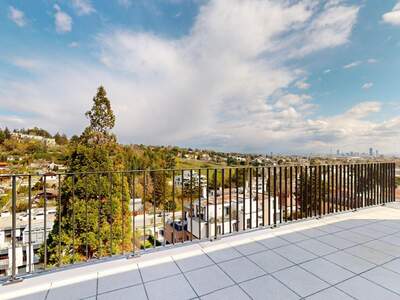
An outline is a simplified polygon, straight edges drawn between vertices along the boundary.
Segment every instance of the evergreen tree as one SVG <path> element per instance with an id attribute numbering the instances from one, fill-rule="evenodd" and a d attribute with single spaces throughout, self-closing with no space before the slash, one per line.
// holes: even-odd
<path id="1" fill-rule="evenodd" d="M 89 119 L 90 123 L 89 127 L 86 128 L 81 137 L 82 141 L 87 143 L 102 144 L 115 142 L 115 136 L 110 133 L 115 124 L 115 117 L 111 107 L 111 103 L 107 97 L 106 92 L 103 86 L 100 86 L 97 91 L 96 95 L 93 99 L 93 105 L 91 109 L 85 113 L 86 117 Z"/>
<path id="2" fill-rule="evenodd" d="M 7 126 L 4 131 L 5 139 L 10 139 L 11 137 L 11 133 L 9 129 L 8 128 Z"/>
<path id="3" fill-rule="evenodd" d="M 325 182 L 321 179 L 323 175 L 323 171 L 321 168 L 321 174 L 313 167 L 307 167 L 307 176 L 305 173 L 306 168 L 303 169 L 303 173 L 299 171 L 298 184 L 298 188 L 296 198 L 299 202 L 300 206 L 300 212 L 305 217 L 317 214 L 320 210 L 321 206 L 324 202 L 326 197 L 322 192 L 324 189 L 326 194 L 328 193 L 328 189 Z"/>
<path id="4" fill-rule="evenodd" d="M 66 135 L 64 134 L 61 135 L 61 134 L 57 132 L 54 136 L 55 142 L 59 145 L 66 145 L 68 143 L 68 139 Z"/>
<path id="5" fill-rule="evenodd" d="M 4 131 L 1 129 L 0 130 L 0 144 L 3 144 L 6 138 Z"/>
<path id="6" fill-rule="evenodd" d="M 129 177 L 108 171 L 124 171 L 125 167 L 124 161 L 121 157 L 121 150 L 111 132 L 115 122 L 115 117 L 112 111 L 110 102 L 103 87 L 100 87 L 93 99 L 93 105 L 90 111 L 86 113 L 90 123 L 79 138 L 70 144 L 67 156 L 67 173 L 72 175 L 65 175 L 61 188 L 61 208 L 57 213 L 57 217 L 51 234 L 48 240 L 48 255 L 50 263 L 58 263 L 60 247 L 61 243 L 61 255 L 63 264 L 85 259 L 86 255 L 90 258 L 120 253 L 130 250 L 131 243 L 130 238 L 131 220 L 128 207 L 130 197 L 128 185 Z M 58 223 L 61 216 L 61 224 Z M 61 233 L 58 229 L 60 224 Z"/>

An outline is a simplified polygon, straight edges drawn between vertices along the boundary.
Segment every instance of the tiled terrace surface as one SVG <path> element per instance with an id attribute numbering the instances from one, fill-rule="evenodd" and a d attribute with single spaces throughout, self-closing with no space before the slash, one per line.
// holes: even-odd
<path id="1" fill-rule="evenodd" d="M 151 299 L 289 299 L 400 299 L 400 204 L 391 204 L 384 207 L 376 207 L 348 213 L 286 225 L 275 229 L 264 229 L 228 237 L 212 242 L 204 242 L 177 247 L 143 255 L 132 259 L 121 259 L 78 267 L 33 277 L 14 285 L 0 286 L 0 299 L 18 298 L 23 299 Z"/>

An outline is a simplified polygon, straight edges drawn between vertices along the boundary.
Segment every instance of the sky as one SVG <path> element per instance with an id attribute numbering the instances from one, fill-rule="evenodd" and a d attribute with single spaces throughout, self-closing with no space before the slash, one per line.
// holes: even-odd
<path id="1" fill-rule="evenodd" d="M 36 0 L 1 0 L 0 8 L 0 127 L 18 128 L 41 127 L 53 133 L 80 134 L 89 122 L 83 114 L 89 109 L 98 86 L 104 85 L 117 119 L 114 131 L 121 143 L 186 146 L 236 152 L 301 154 L 312 153 L 336 153 L 337 148 L 344 152 L 368 152 L 370 147 L 387 154 L 400 154 L 400 2 L 396 0 L 375 1 L 314 0 Z"/>

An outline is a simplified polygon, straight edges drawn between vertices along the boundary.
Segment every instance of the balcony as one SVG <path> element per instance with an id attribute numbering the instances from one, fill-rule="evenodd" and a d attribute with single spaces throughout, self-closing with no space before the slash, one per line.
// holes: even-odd
<path id="1" fill-rule="evenodd" d="M 395 203 L 380 207 L 375 207 L 282 226 L 274 229 L 262 229 L 235 235 L 210 242 L 186 243 L 181 246 L 151 252 L 136 258 L 128 259 L 124 258 L 112 259 L 93 264 L 72 266 L 63 270 L 26 278 L 23 282 L 0 287 L 2 299 L 116 299 L 219 299 L 354 299 L 400 299 L 400 203 Z"/>
<path id="2" fill-rule="evenodd" d="M 11 233 L 24 232 L 25 247 L 17 248 L 17 235 L 8 253 L 17 250 L 17 260 L 10 258 L 9 274 L 3 281 L 12 284 L 0 286 L 1 299 L 97 299 L 125 298 L 146 299 L 318 299 L 322 298 L 357 299 L 396 299 L 400 297 L 398 285 L 400 278 L 400 204 L 395 201 L 394 164 L 378 163 L 360 165 L 253 167 L 196 171 L 207 175 L 205 181 L 192 182 L 194 170 L 190 170 L 189 181 L 180 187 L 175 184 L 174 176 L 181 171 L 132 171 L 120 173 L 58 174 L 59 192 L 57 198 L 47 202 L 44 184 L 43 232 L 49 237 L 41 244 L 34 244 L 29 252 L 29 241 L 33 241 L 31 230 L 22 223 L 17 224 L 18 214 L 13 208 Z M 150 181 L 157 172 L 163 173 L 162 181 L 170 190 L 164 189 L 159 199 L 164 199 L 164 204 L 156 202 L 156 188 L 151 192 Z M 16 187 L 17 175 L 10 175 L 13 191 L 11 200 L 14 205 L 21 193 Z M 124 209 L 107 210 L 115 200 L 134 206 Z M 90 195 L 86 190 L 91 179 L 97 179 L 99 189 Z M 118 182 L 130 193 L 108 198 L 116 189 Z M 18 260 L 31 252 L 34 257 L 23 267 L 18 266 Z M 90 214 L 98 216 L 93 231 L 89 230 Z M 118 232 L 127 234 L 130 241 L 126 244 L 118 239 Z M 143 198 L 141 211 L 134 208 L 139 196 Z M 33 218 L 32 203 L 29 198 L 28 221 Z M 72 209 L 67 215 L 59 216 L 60 209 Z M 96 224 L 102 215 L 109 224 Z M 87 234 L 101 238 L 91 242 Z M 102 225 L 111 230 L 102 235 Z M 121 222 L 112 223 L 119 213 Z M 64 222 L 69 216 L 71 221 L 68 228 Z M 73 191 L 69 196 L 65 191 L 68 187 Z M 62 235 L 69 243 L 57 238 Z M 49 227 L 49 220 L 53 220 L 55 224 Z"/>

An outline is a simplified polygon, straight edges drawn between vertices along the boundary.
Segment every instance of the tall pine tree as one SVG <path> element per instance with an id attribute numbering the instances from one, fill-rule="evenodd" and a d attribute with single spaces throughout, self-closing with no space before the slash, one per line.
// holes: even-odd
<path id="1" fill-rule="evenodd" d="M 57 264 L 61 255 L 61 263 L 69 263 L 89 258 L 117 254 L 130 250 L 131 244 L 130 240 L 131 234 L 129 203 L 130 196 L 128 182 L 129 178 L 114 171 L 124 171 L 125 167 L 120 148 L 115 137 L 111 132 L 115 124 L 115 117 L 112 110 L 110 101 L 107 97 L 105 89 L 101 86 L 93 100 L 93 107 L 85 114 L 89 121 L 89 125 L 79 137 L 71 142 L 67 156 L 67 174 L 74 174 L 62 176 L 61 195 L 61 202 L 53 229 L 48 239 L 48 251 L 49 263 Z"/>

